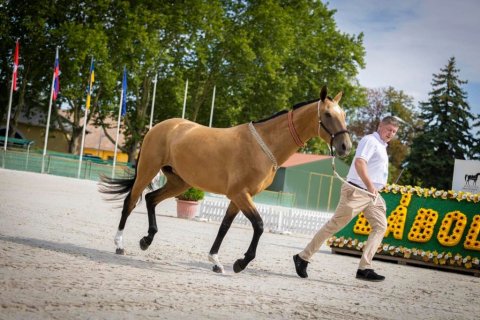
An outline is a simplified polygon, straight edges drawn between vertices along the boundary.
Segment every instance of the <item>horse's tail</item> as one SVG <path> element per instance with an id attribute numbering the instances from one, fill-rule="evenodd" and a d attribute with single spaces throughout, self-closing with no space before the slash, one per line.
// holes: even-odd
<path id="1" fill-rule="evenodd" d="M 100 192 L 106 194 L 113 196 L 109 198 L 105 198 L 105 200 L 112 201 L 119 200 L 124 194 L 129 194 L 136 180 L 137 174 L 137 168 L 135 165 L 134 174 L 132 178 L 112 178 L 105 175 L 104 174 L 100 175 L 99 190 Z M 150 190 L 153 189 L 151 182 L 148 187 Z M 139 162 L 140 156 L 140 151 L 137 161 L 137 165 Z"/>
<path id="2" fill-rule="evenodd" d="M 114 196 L 106 199 L 107 200 L 118 200 L 121 196 L 126 194 L 130 192 L 135 182 L 136 178 L 136 168 L 135 170 L 135 174 L 133 178 L 125 178 L 127 179 L 119 178 L 112 178 L 102 174 L 100 177 L 99 190 L 102 193 L 112 195 Z"/>

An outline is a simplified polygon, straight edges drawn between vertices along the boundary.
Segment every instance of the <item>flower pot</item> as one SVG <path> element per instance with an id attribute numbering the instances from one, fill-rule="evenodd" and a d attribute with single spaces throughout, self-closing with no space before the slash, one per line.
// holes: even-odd
<path id="1" fill-rule="evenodd" d="M 196 201 L 189 201 L 176 199 L 177 201 L 177 217 L 179 218 L 188 219 L 192 219 L 196 216 L 197 210 L 199 203 Z"/>

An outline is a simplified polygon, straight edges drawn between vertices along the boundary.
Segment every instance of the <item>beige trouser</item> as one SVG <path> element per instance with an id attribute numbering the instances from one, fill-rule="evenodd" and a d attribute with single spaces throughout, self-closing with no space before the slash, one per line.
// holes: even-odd
<path id="1" fill-rule="evenodd" d="M 299 255 L 303 259 L 307 261 L 317 252 L 325 241 L 327 239 L 340 230 L 346 225 L 356 216 L 363 211 L 366 218 L 372 228 L 366 243 L 363 249 L 363 253 L 359 265 L 359 269 L 372 269 L 372 260 L 384 236 L 387 227 L 386 212 L 386 207 L 384 199 L 379 195 L 375 204 L 373 202 L 373 198 L 364 192 L 355 188 L 348 183 L 344 183 L 341 189 L 341 194 L 339 202 L 335 212 L 331 219 L 319 230 L 310 242 Z"/>

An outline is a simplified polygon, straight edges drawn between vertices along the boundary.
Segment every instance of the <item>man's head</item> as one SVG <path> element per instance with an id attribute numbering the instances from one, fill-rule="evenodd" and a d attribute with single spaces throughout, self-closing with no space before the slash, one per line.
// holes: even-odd
<path id="1" fill-rule="evenodd" d="M 382 140 L 387 143 L 390 142 L 397 132 L 400 125 L 399 119 L 393 116 L 387 116 L 382 119 L 382 120 L 379 125 L 377 132 Z"/>

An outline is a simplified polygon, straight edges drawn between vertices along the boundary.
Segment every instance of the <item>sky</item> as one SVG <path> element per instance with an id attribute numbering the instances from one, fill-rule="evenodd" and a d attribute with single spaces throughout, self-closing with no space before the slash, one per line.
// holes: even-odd
<path id="1" fill-rule="evenodd" d="M 337 9 L 334 18 L 340 31 L 352 35 L 364 34 L 364 47 L 366 51 L 366 67 L 359 72 L 358 78 L 361 85 L 368 88 L 381 88 L 391 86 L 406 93 L 414 98 L 417 106 L 419 101 L 427 101 L 432 88 L 433 74 L 438 74 L 447 64 L 451 56 L 455 57 L 459 78 L 469 82 L 461 87 L 467 94 L 467 99 L 472 113 L 480 115 L 480 0 L 362 0 L 330 0 L 324 1 L 329 9 Z"/>

